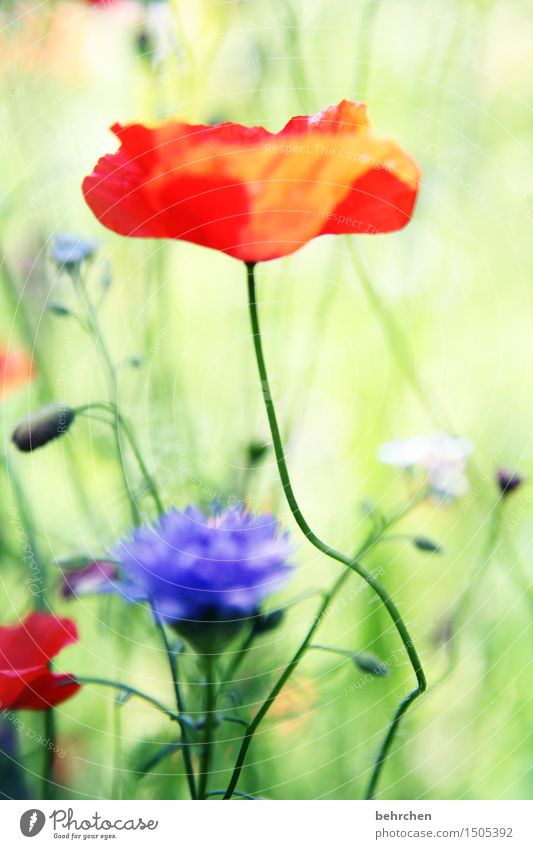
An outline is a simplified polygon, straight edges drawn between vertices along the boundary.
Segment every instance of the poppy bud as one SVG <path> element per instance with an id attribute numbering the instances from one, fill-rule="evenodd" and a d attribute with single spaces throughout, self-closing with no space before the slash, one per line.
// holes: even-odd
<path id="1" fill-rule="evenodd" d="M 75 418 L 77 411 L 61 404 L 51 404 L 31 414 L 17 425 L 12 435 L 12 441 L 20 451 L 29 452 L 43 446 L 67 432 Z"/>
<path id="2" fill-rule="evenodd" d="M 505 497 L 509 495 L 521 486 L 525 479 L 518 473 L 513 473 L 501 467 L 497 472 L 496 479 L 497 477 L 497 482 L 501 495 Z"/>

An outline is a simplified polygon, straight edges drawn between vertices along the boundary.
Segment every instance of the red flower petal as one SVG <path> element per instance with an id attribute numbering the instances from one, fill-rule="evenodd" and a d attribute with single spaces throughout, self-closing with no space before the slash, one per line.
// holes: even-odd
<path id="1" fill-rule="evenodd" d="M 84 198 L 98 219 L 108 228 L 126 236 L 179 239 L 210 247 L 247 261 L 267 260 L 290 254 L 312 238 L 327 233 L 377 233 L 398 229 L 408 222 L 414 206 L 420 177 L 417 165 L 393 141 L 376 136 L 369 127 L 365 105 L 344 101 L 313 116 L 294 117 L 278 135 L 259 128 L 226 123 L 214 127 L 171 122 L 152 129 L 139 125 L 112 127 L 122 145 L 116 153 L 103 157 L 83 183 Z"/>
<path id="2" fill-rule="evenodd" d="M 34 370 L 31 358 L 25 351 L 20 350 L 0 349 L 0 396 L 4 395 L 9 391 L 29 381 L 34 376 Z"/>
<path id="3" fill-rule="evenodd" d="M 5 707 L 31 707 L 38 709 L 37 704 L 46 706 L 64 701 L 78 689 L 78 685 L 73 683 L 64 688 L 59 685 L 61 681 L 70 679 L 67 675 L 55 676 L 48 669 L 49 662 L 61 649 L 77 640 L 77 631 L 75 623 L 67 619 L 60 619 L 48 613 L 33 613 L 28 616 L 25 621 L 17 625 L 0 628 L 0 706 Z"/>
<path id="4" fill-rule="evenodd" d="M 11 709 L 18 709 L 43 710 L 58 705 L 71 697 L 79 690 L 81 685 L 68 675 L 55 675 L 48 671 L 35 678 L 27 685 L 11 705 Z"/>

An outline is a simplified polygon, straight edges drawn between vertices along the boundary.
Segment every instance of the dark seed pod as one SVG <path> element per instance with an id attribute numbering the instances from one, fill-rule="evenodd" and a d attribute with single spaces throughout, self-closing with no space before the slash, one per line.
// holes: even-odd
<path id="1" fill-rule="evenodd" d="M 29 415 L 29 417 L 18 424 L 12 434 L 12 441 L 20 451 L 29 452 L 43 446 L 67 432 L 75 419 L 76 413 L 72 408 L 59 404 L 51 404 Z"/>

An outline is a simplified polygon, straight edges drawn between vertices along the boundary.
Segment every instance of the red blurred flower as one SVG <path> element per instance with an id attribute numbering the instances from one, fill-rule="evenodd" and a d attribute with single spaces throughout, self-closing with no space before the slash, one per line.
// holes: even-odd
<path id="1" fill-rule="evenodd" d="M 7 627 L 0 627 L 0 709 L 21 709 L 42 710 L 61 703 L 76 693 L 80 686 L 67 674 L 53 674 L 48 667 L 50 660 L 66 646 L 78 640 L 76 624 L 69 619 L 60 619 L 51 614 L 35 612 L 31 614 L 20 624 Z"/>
<path id="2" fill-rule="evenodd" d="M 14 389 L 30 380 L 34 374 L 34 369 L 31 357 L 25 351 L 17 349 L 0 349 L 0 398 L 12 389 Z"/>
<path id="3" fill-rule="evenodd" d="M 212 126 L 169 122 L 152 129 L 136 124 L 111 128 L 122 144 L 116 153 L 104 156 L 83 183 L 84 197 L 101 224 L 124 236 L 179 239 L 210 247 L 249 262 L 268 260 L 290 254 L 318 235 L 348 233 L 383 233 L 399 229 L 408 223 L 415 203 L 420 177 L 418 165 L 393 140 L 377 136 L 370 127 L 365 104 L 344 101 L 313 116 L 293 118 L 278 135 L 261 128 L 228 123 Z"/>

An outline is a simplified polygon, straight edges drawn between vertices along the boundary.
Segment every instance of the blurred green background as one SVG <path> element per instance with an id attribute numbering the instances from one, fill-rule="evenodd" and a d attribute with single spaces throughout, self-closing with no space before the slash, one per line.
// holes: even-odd
<path id="1" fill-rule="evenodd" d="M 168 505 L 245 498 L 254 509 L 274 509 L 299 542 L 297 575 L 282 600 L 329 584 L 336 567 L 303 540 L 287 510 L 270 452 L 257 469 L 246 470 L 249 443 L 269 440 L 248 329 L 244 271 L 236 261 L 190 244 L 124 240 L 100 228 L 84 204 L 79 183 L 102 153 L 116 149 L 107 128 L 115 121 L 156 121 L 169 116 L 204 122 L 228 120 L 280 129 L 293 114 L 311 113 L 343 98 L 366 100 L 374 127 L 398 140 L 419 162 L 424 173 L 419 204 L 407 230 L 387 236 L 326 237 L 258 270 L 266 351 L 296 491 L 311 526 L 337 548 L 350 552 L 369 529 L 362 505 L 369 500 L 387 512 L 400 508 L 410 494 L 404 478 L 377 462 L 377 447 L 392 438 L 446 429 L 474 441 L 470 494 L 454 504 L 424 503 L 403 521 L 400 532 L 426 535 L 443 545 L 442 555 L 427 555 L 402 539 L 379 546 L 365 562 L 379 571 L 410 626 L 432 685 L 446 669 L 446 651 L 437 637 L 454 603 L 479 561 L 497 496 L 494 472 L 502 464 L 532 475 L 531 317 L 533 182 L 531 158 L 533 22 L 524 2 L 462 0 L 446 3 L 376 0 L 190 0 L 98 9 L 79 2 L 3 3 L 0 12 L 0 169 L 2 277 L 1 343 L 29 347 L 36 359 L 39 377 L 1 403 L 4 449 L 28 496 L 38 546 L 50 565 L 51 599 L 80 625 L 80 643 L 59 656 L 56 668 L 133 683 L 171 704 L 172 694 L 163 651 L 147 615 L 114 599 L 59 600 L 57 559 L 77 553 L 103 554 L 130 526 L 110 432 L 96 421 L 80 420 L 64 439 L 30 456 L 16 455 L 8 440 L 19 417 L 52 398 L 73 405 L 106 398 L 106 384 L 92 345 L 74 321 L 51 312 L 51 303 L 70 303 L 69 280 L 58 278 L 49 258 L 52 235 L 66 230 L 102 240 L 89 283 L 96 292 L 105 262 L 110 264 L 113 279 L 102 310 L 106 338 L 120 369 L 120 403 L 133 421 Z M 531 731 L 532 493 L 527 484 L 506 505 L 504 533 L 475 593 L 460 640 L 460 662 L 453 673 L 415 706 L 401 731 L 379 787 L 381 798 L 529 798 L 533 790 Z M 393 709 L 412 684 L 412 673 L 385 613 L 354 575 L 319 631 L 319 642 L 376 653 L 392 666 L 388 678 L 367 680 L 347 658 L 312 652 L 277 701 L 251 748 L 239 789 L 273 798 L 359 798 Z M 185 798 L 186 788 L 179 752 L 141 779 L 132 772 L 173 734 L 168 722 L 135 699 L 117 709 L 112 691 L 89 686 L 58 709 L 59 742 L 66 755 L 58 760 L 59 797 Z M 315 596 L 290 610 L 283 624 L 251 652 L 237 690 L 246 719 L 301 639 L 318 603 Z M 31 608 L 21 555 L 23 541 L 7 475 L 2 474 L 1 622 L 11 622 Z M 224 730 L 213 786 L 224 787 L 239 731 L 236 725 Z M 41 754 L 21 736 L 26 778 L 33 788 Z M 192 701 L 198 689 L 195 660 L 185 659 Z M 25 713 L 23 723 L 38 728 L 41 717 Z"/>

